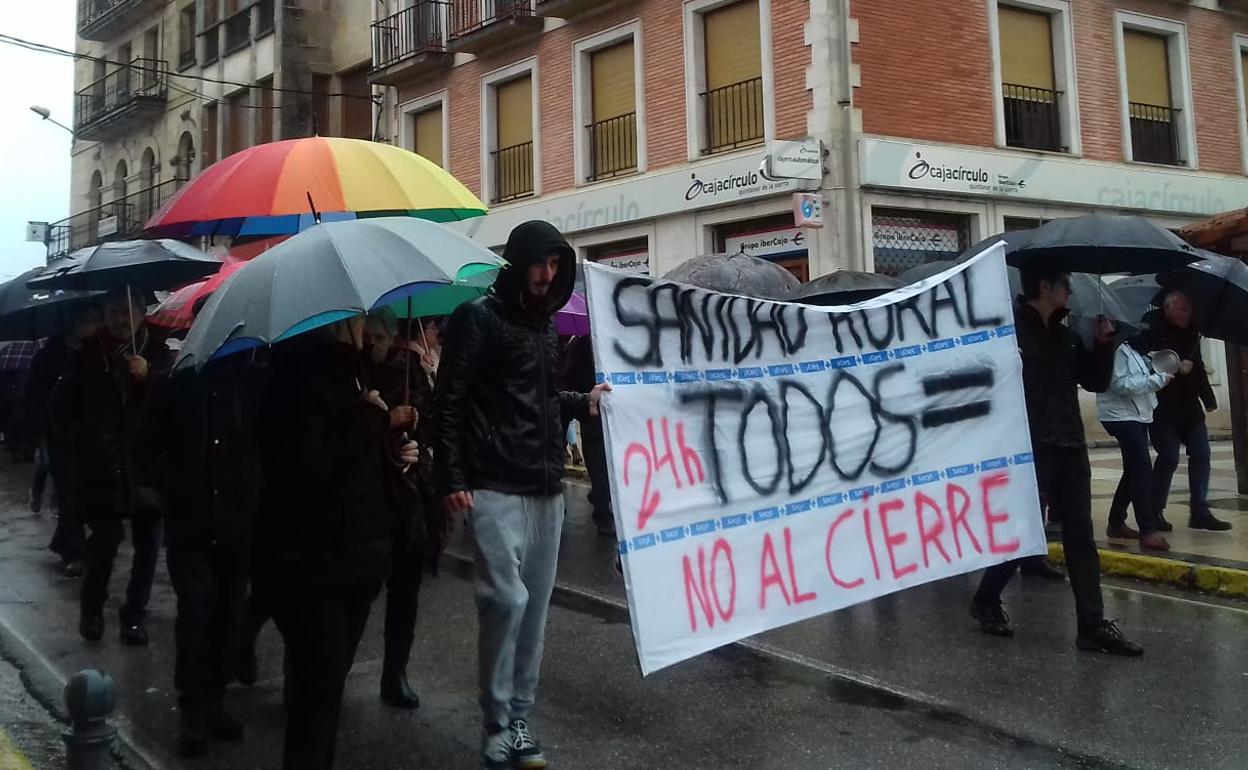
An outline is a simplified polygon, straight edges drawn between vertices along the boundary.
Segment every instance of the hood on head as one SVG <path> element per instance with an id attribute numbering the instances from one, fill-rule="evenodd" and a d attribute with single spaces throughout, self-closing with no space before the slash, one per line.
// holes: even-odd
<path id="1" fill-rule="evenodd" d="M 575 277 L 575 252 L 556 228 L 547 221 L 534 220 L 521 224 L 512 230 L 503 254 L 507 265 L 499 272 L 491 291 L 504 303 L 516 311 L 522 311 L 522 299 L 527 271 L 531 265 L 553 253 L 558 254 L 561 262 L 548 296 L 547 307 L 542 309 L 542 316 L 549 316 L 564 306 L 572 296 Z"/>

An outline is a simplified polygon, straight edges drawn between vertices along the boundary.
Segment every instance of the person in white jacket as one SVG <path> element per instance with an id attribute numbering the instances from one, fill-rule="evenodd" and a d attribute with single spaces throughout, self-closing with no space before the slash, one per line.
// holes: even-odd
<path id="1" fill-rule="evenodd" d="M 1127 487 L 1139 530 L 1133 530 L 1125 524 L 1125 509 L 1117 514 L 1123 518 L 1116 521 L 1112 511 L 1107 534 L 1111 538 L 1139 538 L 1141 549 L 1163 551 L 1171 547 L 1160 533 L 1157 512 L 1153 510 L 1151 486 L 1152 461 L 1148 433 L 1157 401 L 1156 393 L 1169 383 L 1173 376 L 1153 370 L 1150 359 L 1141 354 L 1130 341 L 1119 346 L 1115 354 L 1112 376 L 1108 390 L 1097 394 L 1098 417 L 1108 433 L 1118 441 L 1123 461 L 1123 484 Z"/>

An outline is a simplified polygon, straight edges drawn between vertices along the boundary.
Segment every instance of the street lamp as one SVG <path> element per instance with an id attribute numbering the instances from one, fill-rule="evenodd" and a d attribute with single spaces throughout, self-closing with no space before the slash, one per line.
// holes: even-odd
<path id="1" fill-rule="evenodd" d="M 42 120 L 47 121 L 61 128 L 74 135 L 73 129 L 59 122 L 51 117 L 51 112 L 48 108 L 38 105 L 32 105 L 29 109 L 40 117 Z"/>

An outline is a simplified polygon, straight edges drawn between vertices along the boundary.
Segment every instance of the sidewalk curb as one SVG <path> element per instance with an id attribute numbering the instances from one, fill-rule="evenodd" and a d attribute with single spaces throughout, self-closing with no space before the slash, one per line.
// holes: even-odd
<path id="1" fill-rule="evenodd" d="M 1099 548 L 1101 572 L 1110 575 L 1133 578 L 1154 583 L 1160 583 L 1224 597 L 1248 598 L 1248 570 L 1212 565 L 1207 565 L 1109 549 Z M 1065 564 L 1063 545 L 1059 543 L 1049 543 L 1049 559 L 1056 563 Z"/>
<path id="2" fill-rule="evenodd" d="M 68 728 L 71 719 L 63 704 L 63 693 L 66 681 L 47 658 L 42 655 L 10 622 L 4 613 L 0 611 L 0 655 L 18 670 L 26 690 L 56 721 Z M 141 747 L 115 713 L 109 721 L 118 729 L 112 752 L 115 768 L 122 770 L 161 770 L 162 764 Z"/>

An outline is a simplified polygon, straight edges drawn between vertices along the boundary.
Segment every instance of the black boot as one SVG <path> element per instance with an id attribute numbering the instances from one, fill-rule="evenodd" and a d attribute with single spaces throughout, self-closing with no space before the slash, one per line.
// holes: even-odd
<path id="1" fill-rule="evenodd" d="M 217 741 L 226 742 L 241 741 L 244 737 L 244 728 L 242 723 L 226 711 L 219 701 L 208 708 L 205 713 L 205 721 L 207 734 Z"/>
<path id="2" fill-rule="evenodd" d="M 102 612 L 97 611 L 83 610 L 80 615 L 79 631 L 82 637 L 88 641 L 95 642 L 99 641 L 102 637 L 104 632 L 105 624 L 104 618 Z"/>
<path id="3" fill-rule="evenodd" d="M 125 646 L 147 646 L 149 638 L 143 624 L 143 619 L 140 614 L 127 612 L 124 607 L 119 616 L 120 623 L 119 634 L 119 639 Z"/>
<path id="4" fill-rule="evenodd" d="M 178 754 L 183 757 L 189 758 L 202 756 L 207 751 L 208 741 L 205 713 L 203 709 L 195 706 L 183 705 L 181 709 L 182 719 L 178 742 Z"/>
<path id="5" fill-rule="evenodd" d="M 245 639 L 240 643 L 236 672 L 236 680 L 245 687 L 252 687 L 256 684 L 258 677 L 258 664 L 255 649 L 256 639 Z"/>
<path id="6" fill-rule="evenodd" d="M 411 688 L 406 677 L 406 668 L 410 653 L 412 638 L 398 640 L 386 639 L 383 667 L 380 683 L 380 696 L 383 702 L 396 708 L 411 710 L 419 708 L 420 702 L 417 694 Z"/>

